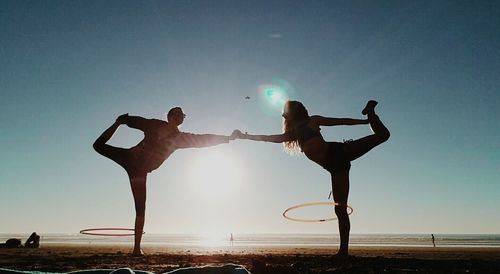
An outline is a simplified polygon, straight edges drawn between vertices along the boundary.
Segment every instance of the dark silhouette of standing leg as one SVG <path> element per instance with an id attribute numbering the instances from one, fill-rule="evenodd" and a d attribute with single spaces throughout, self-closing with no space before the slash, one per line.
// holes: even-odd
<path id="1" fill-rule="evenodd" d="M 134 231 L 135 232 L 134 239 L 134 244 L 133 255 L 142 255 L 141 247 L 141 243 L 143 231 L 145 220 L 146 198 L 146 185 L 147 173 L 135 173 L 133 174 L 129 174 L 131 188 L 133 195 L 136 213 Z"/>
<path id="2" fill-rule="evenodd" d="M 147 172 L 138 171 L 134 166 L 142 164 L 134 162 L 134 158 L 131 150 L 122 148 L 114 147 L 105 143 L 111 139 L 111 138 L 121 123 L 116 122 L 103 132 L 93 145 L 95 150 L 102 155 L 114 161 L 123 167 L 127 171 L 129 178 L 134 200 L 136 214 L 134 230 L 135 230 L 134 247 L 133 254 L 138 255 L 142 254 L 140 246 L 142 238 L 143 230 L 145 219 L 146 191 L 146 186 Z"/>
<path id="3" fill-rule="evenodd" d="M 374 134 L 352 141 L 345 143 L 345 151 L 347 159 L 350 161 L 357 159 L 378 145 L 388 140 L 390 136 L 390 132 L 383 124 L 375 113 L 374 109 L 377 104 L 375 101 L 370 101 L 363 110 L 363 114 L 367 115 L 369 123 Z M 341 205 L 335 207 L 335 212 L 339 223 L 340 245 L 338 255 L 347 256 L 348 254 L 348 250 L 350 227 L 350 222 L 346 207 L 348 199 L 349 187 L 349 170 L 337 172 L 332 176 L 332 189 L 335 202 L 339 203 Z"/>
<path id="4" fill-rule="evenodd" d="M 349 170 L 336 172 L 331 176 L 333 197 L 335 202 L 339 203 L 339 205 L 335 207 L 335 213 L 338 219 L 339 230 L 340 238 L 340 246 L 339 250 L 337 254 L 341 256 L 347 256 L 348 254 L 349 237 L 350 229 L 350 222 L 348 214 L 346 205 L 347 205 L 349 190 Z"/>

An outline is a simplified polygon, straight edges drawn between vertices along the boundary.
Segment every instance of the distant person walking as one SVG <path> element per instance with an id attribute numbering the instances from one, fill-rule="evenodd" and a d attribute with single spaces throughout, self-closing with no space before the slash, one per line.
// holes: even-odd
<path id="1" fill-rule="evenodd" d="M 239 130 L 237 138 L 278 143 L 284 143 L 285 148 L 289 151 L 296 151 L 300 150 L 311 160 L 330 172 L 334 200 L 339 204 L 334 208 L 339 221 L 340 247 L 337 256 L 345 258 L 348 254 L 348 248 L 350 228 L 350 223 L 347 208 L 349 189 L 349 171 L 351 166 L 350 162 L 360 157 L 375 147 L 389 139 L 390 133 L 375 113 L 376 101 L 369 101 L 361 113 L 367 115 L 367 119 L 337 118 L 330 118 L 317 115 L 309 116 L 308 111 L 300 101 L 287 101 L 284 106 L 283 113 L 283 129 L 284 133 L 275 135 L 258 135 L 242 134 Z M 325 141 L 320 132 L 320 126 L 355 125 L 370 124 L 374 134 L 355 140 L 342 143 Z"/>
<path id="2" fill-rule="evenodd" d="M 142 237 L 145 218 L 146 198 L 146 184 L 147 174 L 158 168 L 175 150 L 183 148 L 204 147 L 227 143 L 235 137 L 209 134 L 198 135 L 179 131 L 178 126 L 182 124 L 186 116 L 180 107 L 173 107 L 167 114 L 167 121 L 146 118 L 124 114 L 118 117 L 114 123 L 107 129 L 102 134 L 95 142 L 93 146 L 96 151 L 102 155 L 114 161 L 125 169 L 128 175 L 134 199 L 136 215 L 135 222 L 135 234 L 133 255 L 141 255 L 142 251 L 140 247 Z M 106 144 L 111 138 L 120 125 L 126 125 L 132 128 L 138 129 L 144 132 L 144 138 L 140 143 L 133 147 L 128 149 L 116 147 Z"/>
<path id="3" fill-rule="evenodd" d="M 432 243 L 434 247 L 436 247 L 435 243 L 435 239 L 434 234 L 431 234 L 432 239 Z"/>

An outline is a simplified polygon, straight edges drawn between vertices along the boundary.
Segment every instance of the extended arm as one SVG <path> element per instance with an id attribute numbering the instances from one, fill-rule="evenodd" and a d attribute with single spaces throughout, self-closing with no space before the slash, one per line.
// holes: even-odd
<path id="1" fill-rule="evenodd" d="M 368 124 L 368 120 L 367 119 L 363 119 L 343 118 L 336 118 L 326 117 L 315 115 L 316 116 L 311 116 L 311 118 L 317 125 L 322 126 L 327 126 L 348 125 L 355 125 Z"/>
<path id="2" fill-rule="evenodd" d="M 230 138 L 229 136 L 209 134 L 196 134 L 181 132 L 175 141 L 178 148 L 197 148 L 213 146 L 224 143 L 229 143 Z"/>
<path id="3" fill-rule="evenodd" d="M 124 124 L 131 128 L 139 129 L 140 130 L 145 131 L 151 128 L 152 124 L 152 119 L 148 119 L 138 116 L 131 116 L 127 114 L 122 115 L 118 117 L 116 121 L 121 124 Z"/>
<path id="4" fill-rule="evenodd" d="M 245 133 L 246 134 L 240 133 L 238 136 L 239 139 L 246 139 L 256 141 L 260 141 L 277 143 L 281 143 L 286 141 L 290 139 L 287 134 L 267 135 L 253 135 Z"/>

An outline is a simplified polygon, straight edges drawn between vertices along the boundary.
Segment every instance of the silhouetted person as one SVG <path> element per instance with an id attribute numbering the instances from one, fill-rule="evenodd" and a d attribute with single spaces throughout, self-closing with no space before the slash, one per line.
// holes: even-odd
<path id="1" fill-rule="evenodd" d="M 24 245 L 24 247 L 31 248 L 39 248 L 40 242 L 40 236 L 35 233 L 37 232 L 33 232 L 27 240 Z"/>
<path id="2" fill-rule="evenodd" d="M 11 238 L 7 240 L 5 241 L 7 242 L 0 244 L 0 248 L 15 248 L 22 247 L 22 243 L 20 239 L 15 238 Z"/>
<path id="3" fill-rule="evenodd" d="M 335 212 L 338 218 L 340 238 L 340 246 L 337 256 L 348 256 L 350 224 L 347 208 L 349 189 L 349 171 L 351 166 L 350 162 L 365 154 L 373 148 L 389 139 L 390 133 L 377 116 L 374 109 L 378 102 L 372 100 L 367 103 L 366 107 L 362 110 L 362 114 L 367 115 L 367 119 L 335 118 L 322 117 L 317 115 L 309 116 L 308 112 L 301 102 L 295 101 L 289 101 L 285 103 L 282 117 L 284 118 L 283 125 L 284 133 L 275 135 L 257 135 L 243 134 L 238 131 L 238 138 L 278 143 L 284 143 L 285 149 L 291 152 L 301 150 L 311 160 L 330 172 L 334 199 L 339 205 L 335 206 Z M 320 132 L 320 126 L 355 125 L 370 124 L 374 134 L 356 140 L 352 140 L 342 143 L 325 141 Z"/>
<path id="4" fill-rule="evenodd" d="M 435 243 L 435 239 L 434 234 L 431 234 L 432 239 L 432 243 L 434 247 L 436 246 Z"/>
<path id="5" fill-rule="evenodd" d="M 135 224 L 135 234 L 133 254 L 138 255 L 142 254 L 140 246 L 142 237 L 145 218 L 146 198 L 146 184 L 147 174 L 158 168 L 175 150 L 183 148 L 204 147 L 227 143 L 235 137 L 209 134 L 202 135 L 187 133 L 179 131 L 178 126 L 182 124 L 186 116 L 180 107 L 174 107 L 168 112 L 167 117 L 168 122 L 156 119 L 148 119 L 141 117 L 124 114 L 118 117 L 113 125 L 103 132 L 93 145 L 94 149 L 102 155 L 114 161 L 125 169 L 128 175 L 134 199 L 136 215 Z M 144 132 L 144 139 L 137 145 L 129 149 L 116 147 L 106 144 L 106 143 L 113 135 L 117 129 L 122 124 L 132 128 L 138 129 Z"/>

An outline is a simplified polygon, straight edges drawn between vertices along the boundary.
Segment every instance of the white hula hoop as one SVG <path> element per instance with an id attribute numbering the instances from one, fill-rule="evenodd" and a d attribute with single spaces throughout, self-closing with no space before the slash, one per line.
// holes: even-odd
<path id="1" fill-rule="evenodd" d="M 309 203 L 305 203 L 293 206 L 286 209 L 283 213 L 283 217 L 289 220 L 299 222 L 321 222 L 332 221 L 337 219 L 337 217 L 332 217 L 321 219 L 303 219 L 287 216 L 287 213 L 295 209 L 311 206 L 324 205 L 339 206 L 343 206 L 347 208 L 348 210 L 348 215 L 352 215 L 353 209 L 350 205 L 342 205 L 336 202 L 311 202 Z"/>
<path id="2" fill-rule="evenodd" d="M 135 234 L 135 230 L 134 229 L 124 228 L 91 228 L 87 229 L 80 230 L 80 234 L 98 236 L 134 236 Z M 103 231 L 114 232 L 112 233 L 102 233 L 97 231 Z M 121 231 L 128 231 L 130 232 L 122 233 L 118 232 Z M 141 234 L 145 234 L 144 230 Z"/>

